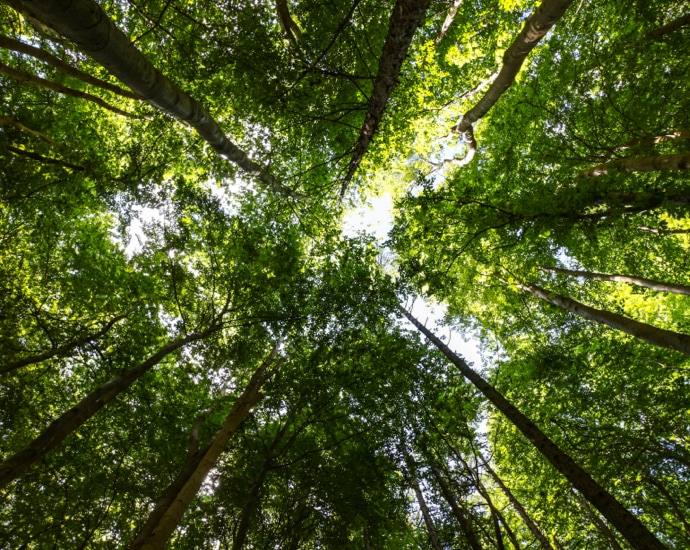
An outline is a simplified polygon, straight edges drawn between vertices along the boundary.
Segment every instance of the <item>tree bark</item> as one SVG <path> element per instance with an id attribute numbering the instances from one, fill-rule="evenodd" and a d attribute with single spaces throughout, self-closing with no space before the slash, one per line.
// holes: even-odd
<path id="1" fill-rule="evenodd" d="M 579 493 L 575 493 L 575 497 L 579 505 L 587 517 L 598 530 L 608 543 L 613 550 L 623 550 L 608 525 L 594 512 L 592 510 L 587 502 Z"/>
<path id="2" fill-rule="evenodd" d="M 50 53 L 38 48 L 6 36 L 0 35 L 0 47 L 8 49 L 16 52 L 25 54 L 45 62 L 58 69 L 65 74 L 81 80 L 86 83 L 130 99 L 136 100 L 140 100 L 139 96 L 131 92 L 105 81 L 99 79 L 71 66 Z"/>
<path id="3" fill-rule="evenodd" d="M 605 274 L 593 272 L 565 269 L 540 265 L 538 268 L 544 271 L 550 271 L 559 274 L 568 276 L 581 277 L 594 280 L 602 281 L 627 283 L 657 291 L 673 293 L 685 295 L 690 295 L 690 286 L 678 284 L 660 282 L 645 278 L 616 274 Z"/>
<path id="4" fill-rule="evenodd" d="M 161 497 L 144 525 L 128 550 L 162 550 L 181 520 L 183 515 L 209 473 L 214 466 L 232 436 L 255 404 L 263 398 L 260 389 L 265 381 L 275 369 L 268 370 L 278 351 L 279 343 L 276 343 L 269 355 L 255 372 L 246 388 L 232 407 L 223 424 L 209 444 L 192 457 Z"/>
<path id="5" fill-rule="evenodd" d="M 294 45 L 296 45 L 297 41 L 301 39 L 301 32 L 298 26 L 292 18 L 287 1 L 288 0 L 275 0 L 275 2 L 279 23 L 285 34 L 287 39 Z"/>
<path id="6" fill-rule="evenodd" d="M 636 172 L 646 172 L 668 170 L 685 170 L 690 169 L 690 153 L 682 153 L 678 154 L 650 156 L 651 157 L 631 157 L 618 159 L 592 167 L 577 174 L 588 178 L 592 178 L 617 172 L 625 173 Z"/>
<path id="7" fill-rule="evenodd" d="M 435 526 L 422 492 L 417 477 L 412 474 L 411 484 L 415 493 L 430 539 L 432 546 L 435 550 L 443 550 L 443 548 L 438 537 Z"/>
<path id="8" fill-rule="evenodd" d="M 652 147 L 657 144 L 671 141 L 677 139 L 690 139 L 690 130 L 680 130 L 678 131 L 670 132 L 666 134 L 657 136 L 647 136 L 633 139 L 620 146 L 614 148 L 614 151 L 623 151 L 639 145 L 646 147 Z"/>
<path id="9" fill-rule="evenodd" d="M 0 73 L 4 74 L 17 80 L 36 86 L 52 90 L 62 94 L 77 98 L 86 100 L 119 115 L 131 118 L 139 118 L 135 115 L 122 110 L 91 94 L 67 87 L 20 70 L 15 69 L 0 62 Z"/>
<path id="10" fill-rule="evenodd" d="M 483 549 L 473 530 L 469 517 L 464 514 L 453 495 L 448 485 L 440 472 L 434 463 L 430 460 L 428 464 L 438 484 L 445 499 L 449 505 L 453 514 L 456 518 L 469 545 L 472 550 L 483 550 Z"/>
<path id="11" fill-rule="evenodd" d="M 435 40 L 435 45 L 439 46 L 438 45 L 444 37 L 452 24 L 459 8 L 463 0 L 452 0 L 451 4 L 443 24 Z"/>
<path id="12" fill-rule="evenodd" d="M 31 135 L 38 138 L 52 146 L 57 147 L 61 147 L 63 146 L 48 136 L 40 132 L 31 129 L 24 125 L 20 121 L 13 117 L 0 117 L 0 125 L 7 126 L 12 126 L 21 132 Z"/>
<path id="13" fill-rule="evenodd" d="M 418 27 L 429 5 L 431 0 L 397 0 L 390 19 L 388 33 L 384 44 L 377 74 L 365 119 L 340 191 L 341 201 L 375 133 L 382 118 L 389 97 L 397 82 L 401 67 L 409 48 L 415 31 Z"/>
<path id="14" fill-rule="evenodd" d="M 70 40 L 139 96 L 167 114 L 190 125 L 217 153 L 238 166 L 249 175 L 255 176 L 269 188 L 285 196 L 295 199 L 300 199 L 305 197 L 285 187 L 270 173 L 248 157 L 248 155 L 228 139 L 203 105 L 181 89 L 157 69 L 129 40 L 100 7 L 92 0 L 12 0 L 9 5 L 15 5 L 55 31 Z"/>
<path id="15" fill-rule="evenodd" d="M 237 529 L 233 537 L 233 541 L 232 550 L 242 550 L 248 530 L 251 517 L 259 502 L 259 495 L 265 479 L 273 463 L 275 449 L 287 432 L 291 424 L 292 418 L 289 418 L 281 430 L 277 433 L 268 449 L 260 471 L 251 487 L 241 514 Z"/>
<path id="16" fill-rule="evenodd" d="M 103 336 L 118 322 L 126 318 L 129 314 L 123 314 L 111 319 L 102 329 L 97 332 L 72 341 L 41 354 L 34 355 L 0 366 L 0 374 L 4 374 L 29 365 L 42 362 L 54 357 L 60 357 L 65 355 L 74 349 L 84 345 Z"/>
<path id="17" fill-rule="evenodd" d="M 658 346 L 679 351 L 690 356 L 690 336 L 672 331 L 655 327 L 605 310 L 599 310 L 576 301 L 551 291 L 547 291 L 534 284 L 526 283 L 518 285 L 518 287 L 551 304 L 576 314 L 586 319 L 609 326 Z"/>
<path id="18" fill-rule="evenodd" d="M 540 544 L 544 550 L 555 550 L 544 534 L 525 509 L 520 502 L 491 467 L 480 453 L 479 458 L 485 468 L 493 480 L 499 487 L 525 524 Z"/>
<path id="19" fill-rule="evenodd" d="M 3 462 L 0 466 L 0 489 L 22 474 L 91 418 L 95 414 L 146 372 L 159 363 L 166 357 L 191 342 L 203 339 L 212 333 L 220 329 L 222 325 L 214 324 L 204 331 L 191 334 L 183 338 L 179 338 L 169 343 L 143 362 L 129 370 L 124 371 L 118 376 L 105 383 L 92 392 L 50 424 L 38 437 L 21 450 Z"/>
<path id="20" fill-rule="evenodd" d="M 401 306 L 403 315 L 442 352 L 450 362 L 454 364 L 462 374 L 514 424 L 536 448 L 594 507 L 598 509 L 611 524 L 615 526 L 636 550 L 664 550 L 664 546 L 630 511 L 625 508 L 605 489 L 571 458 L 547 437 L 538 427 L 468 365 L 461 357 L 454 353 L 438 338 Z"/>
<path id="21" fill-rule="evenodd" d="M 73 164 L 63 160 L 45 156 L 34 152 L 22 149 L 9 145 L 5 145 L 4 148 L 17 155 L 29 158 L 47 164 L 53 164 L 77 171 L 86 171 L 85 167 Z"/>
<path id="22" fill-rule="evenodd" d="M 497 102 L 501 96 L 513 83 L 527 56 L 536 45 L 562 16 L 573 0 L 543 0 L 540 6 L 530 15 L 518 37 L 514 40 L 504 54 L 502 67 L 498 75 L 485 94 L 476 105 L 465 114 L 457 125 L 452 128 L 454 132 L 462 134 L 470 147 L 467 155 L 473 158 L 476 147 L 472 125 L 486 114 Z M 467 158 L 459 164 L 468 164 Z"/>

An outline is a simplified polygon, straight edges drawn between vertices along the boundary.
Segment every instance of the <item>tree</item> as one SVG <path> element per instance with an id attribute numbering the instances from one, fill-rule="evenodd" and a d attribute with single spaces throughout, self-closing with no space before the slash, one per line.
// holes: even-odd
<path id="1" fill-rule="evenodd" d="M 623 0 L 611 3 L 499 1 L 202 1 L 8 0 L 0 3 L 0 459 L 0 546 L 10 548 L 111 548 L 163 543 L 172 548 L 314 548 L 412 550 L 432 544 L 440 548 L 607 548 L 626 545 L 618 529 L 639 546 L 682 548 L 690 546 L 690 400 L 687 355 L 597 323 L 511 287 L 525 281 L 591 314 L 676 336 L 689 334 L 687 286 L 690 252 L 686 161 L 690 123 L 687 7 L 680 2 Z M 404 323 L 398 305 L 409 296 L 444 308 L 443 337 L 475 343 L 478 357 L 449 369 L 447 356 Z M 352 228 L 350 213 L 388 193 L 394 200 L 394 226 L 387 243 Z M 447 129 L 474 116 L 477 155 L 461 168 L 468 145 Z M 580 492 L 517 427 L 525 429 L 558 464 L 574 465 Z M 279 370 L 261 370 L 271 344 L 281 339 Z"/>

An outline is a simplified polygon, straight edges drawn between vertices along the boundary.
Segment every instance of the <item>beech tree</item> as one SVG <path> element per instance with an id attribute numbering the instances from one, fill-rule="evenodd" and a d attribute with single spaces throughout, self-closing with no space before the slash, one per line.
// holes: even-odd
<path id="1" fill-rule="evenodd" d="M 596 3 L 561 1 L 352 0 L 200 1 L 4 0 L 0 10 L 0 548 L 335 548 L 340 549 L 503 548 L 529 549 L 684 548 L 690 546 L 690 401 L 687 352 L 690 227 L 687 167 L 690 109 L 687 5 L 675 0 Z M 393 212 L 373 211 L 376 233 L 358 229 L 360 212 L 391 201 Z M 398 304 L 416 304 L 408 326 Z"/>

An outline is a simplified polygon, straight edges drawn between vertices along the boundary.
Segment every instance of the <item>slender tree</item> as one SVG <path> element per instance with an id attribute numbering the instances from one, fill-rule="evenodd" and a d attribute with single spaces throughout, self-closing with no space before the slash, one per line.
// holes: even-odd
<path id="1" fill-rule="evenodd" d="M 673 283 L 669 283 L 661 282 L 645 278 L 626 275 L 614 274 L 605 274 L 579 270 L 572 270 L 546 266 L 539 266 L 539 269 L 563 275 L 602 281 L 627 283 L 657 291 L 673 293 L 685 295 L 690 295 L 690 286 Z"/>
<path id="2" fill-rule="evenodd" d="M 524 291 L 553 305 L 578 315 L 586 319 L 600 323 L 642 339 L 654 345 L 676 350 L 690 356 L 690 336 L 680 333 L 655 327 L 606 310 L 600 310 L 586 305 L 554 292 L 546 290 L 536 285 L 529 283 L 522 283 L 517 286 Z"/>
<path id="3" fill-rule="evenodd" d="M 73 42 L 143 99 L 149 102 L 169 115 L 192 126 L 207 143 L 219 154 L 237 165 L 248 174 L 255 176 L 272 190 L 291 198 L 303 198 L 300 194 L 285 187 L 271 174 L 254 161 L 225 135 L 205 107 L 198 101 L 182 90 L 163 74 L 131 43 L 123 32 L 118 29 L 101 7 L 92 0 L 29 1 L 25 0 L 10 0 L 10 4 L 19 8 Z"/>
<path id="4" fill-rule="evenodd" d="M 465 157 L 459 164 L 468 164 L 473 158 L 476 151 L 476 143 L 472 124 L 483 117 L 497 102 L 501 96 L 513 83 L 527 56 L 536 45 L 562 16 L 573 0 L 544 0 L 527 20 L 522 30 L 504 54 L 502 67 L 498 75 L 480 101 L 465 114 L 457 125 L 452 128 L 454 132 L 462 134 L 468 144 L 468 151 Z"/>
<path id="5" fill-rule="evenodd" d="M 254 405 L 262 399 L 261 388 L 265 381 L 275 370 L 281 361 L 275 361 L 280 341 L 275 345 L 267 358 L 254 373 L 250 381 L 229 412 L 223 424 L 210 443 L 201 450 L 191 454 L 190 459 L 160 498 L 145 524 L 129 547 L 130 550 L 160 550 L 164 548 L 168 540 L 177 527 L 189 505 L 198 492 L 209 471 L 213 468 L 228 442 Z M 269 369 L 274 362 L 277 364 Z"/>
<path id="6" fill-rule="evenodd" d="M 222 328 L 222 324 L 217 322 L 210 325 L 207 329 L 178 338 L 165 345 L 143 362 L 103 384 L 89 394 L 54 421 L 35 439 L 21 450 L 5 460 L 0 466 L 0 489 L 21 475 L 50 451 L 57 446 L 86 422 L 95 414 L 144 374 L 174 352 L 182 348 L 189 343 L 203 339 Z"/>
<path id="7" fill-rule="evenodd" d="M 638 550 L 665 549 L 664 545 L 628 510 L 621 505 L 607 490 L 598 483 L 581 467 L 554 443 L 530 420 L 478 374 L 459 356 L 451 351 L 445 344 L 401 306 L 401 311 L 406 318 L 439 349 L 480 392 L 514 424 L 537 449 L 594 507 L 598 509 L 611 524 L 615 526 L 628 541 L 632 547 Z"/>
<path id="8" fill-rule="evenodd" d="M 409 48 L 415 31 L 418 27 L 430 3 L 430 0 L 397 0 L 391 14 L 388 32 L 379 63 L 379 67 L 364 122 L 349 165 L 348 170 L 343 180 L 340 195 L 342 199 L 380 123 L 388 100 L 397 82 L 401 67 Z"/>

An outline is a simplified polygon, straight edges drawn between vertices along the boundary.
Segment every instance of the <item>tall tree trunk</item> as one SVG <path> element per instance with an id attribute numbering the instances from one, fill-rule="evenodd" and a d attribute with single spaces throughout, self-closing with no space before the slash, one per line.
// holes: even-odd
<path id="1" fill-rule="evenodd" d="M 690 26 L 690 12 L 679 17 L 665 25 L 658 27 L 632 44 L 628 46 L 628 48 L 638 46 L 644 42 L 658 40 L 667 35 L 675 32 L 686 26 Z"/>
<path id="2" fill-rule="evenodd" d="M 690 356 L 690 336 L 672 331 L 655 327 L 623 316 L 609 311 L 596 309 L 551 291 L 547 291 L 536 285 L 529 283 L 519 284 L 518 287 L 551 304 L 576 314 L 586 319 L 609 326 L 658 346 L 679 351 Z"/>
<path id="3" fill-rule="evenodd" d="M 425 500 L 417 477 L 413 474 L 411 478 L 411 484 L 416 496 L 430 539 L 432 546 L 435 550 L 443 550 L 443 548 L 438 537 L 434 523 Z"/>
<path id="4" fill-rule="evenodd" d="M 635 146 L 640 145 L 644 147 L 652 147 L 657 144 L 679 139 L 690 139 L 690 130 L 679 130 L 656 136 L 647 136 L 633 139 L 620 146 L 614 148 L 614 151 L 622 151 L 627 150 Z"/>
<path id="5" fill-rule="evenodd" d="M 567 276 L 580 277 L 599 281 L 618 282 L 628 283 L 657 291 L 673 293 L 685 295 L 690 295 L 690 286 L 678 284 L 660 282 L 645 278 L 616 274 L 605 274 L 585 271 L 565 269 L 540 265 L 539 269 L 556 273 Z"/>
<path id="6" fill-rule="evenodd" d="M 412 38 L 422 19 L 431 0 L 397 0 L 392 12 L 375 82 L 365 119 L 340 191 L 341 201 L 375 133 L 382 118 L 389 97 L 397 82 L 401 67 L 410 46 Z"/>
<path id="7" fill-rule="evenodd" d="M 52 90 L 65 95 L 89 101 L 99 106 L 119 115 L 131 118 L 137 118 L 137 116 L 122 110 L 91 94 L 70 88 L 62 85 L 14 68 L 0 62 L 0 73 L 4 74 L 17 80 L 36 86 Z"/>
<path id="8" fill-rule="evenodd" d="M 612 550 L 622 550 L 622 548 L 616 539 L 616 537 L 606 523 L 591 509 L 589 504 L 579 493 L 575 493 L 575 497 L 579 505 L 587 517 L 607 541 Z"/>
<path id="9" fill-rule="evenodd" d="M 544 550 L 555 550 L 545 535 L 527 512 L 520 502 L 491 467 L 480 453 L 478 457 L 484 467 L 494 481 L 499 487 L 518 514 L 530 531 L 533 534 Z"/>
<path id="10" fill-rule="evenodd" d="M 606 519 L 629 541 L 632 547 L 638 550 L 661 550 L 665 548 L 657 538 L 629 511 L 625 508 L 607 491 L 555 444 L 530 420 L 478 374 L 459 356 L 454 353 L 438 338 L 401 306 L 403 315 L 442 352 L 475 387 L 508 418 L 552 465 L 573 484 L 578 491 L 603 514 Z"/>
<path id="11" fill-rule="evenodd" d="M 266 379 L 276 369 L 267 370 L 273 362 L 278 351 L 278 342 L 267 358 L 254 373 L 248 385 L 232 407 L 223 424 L 209 444 L 202 450 L 194 454 L 161 497 L 146 522 L 129 548 L 131 550 L 162 550 L 180 522 L 184 513 L 202 485 L 209 472 L 213 468 L 228 442 L 254 405 L 262 399 L 261 388 Z M 281 361 L 277 361 L 277 367 Z"/>
<path id="12" fill-rule="evenodd" d="M 497 77 L 479 102 L 463 116 L 460 122 L 452 130 L 464 135 L 466 142 L 470 145 L 467 156 L 459 164 L 468 164 L 472 159 L 476 149 L 476 143 L 473 132 L 473 123 L 483 117 L 497 102 L 501 96 L 513 83 L 527 56 L 536 45 L 562 16 L 573 0 L 543 0 L 540 6 L 530 15 L 518 37 L 514 40 L 504 54 L 502 67 Z"/>
<path id="13" fill-rule="evenodd" d="M 646 157 L 630 157 L 618 159 L 598 165 L 583 171 L 577 174 L 584 177 L 592 178 L 617 172 L 625 173 L 636 172 L 646 172 L 668 170 L 685 170 L 690 169 L 690 153 L 682 153 L 678 154 L 660 155 Z"/>
<path id="14" fill-rule="evenodd" d="M 438 484 L 445 499 L 449 505 L 453 514 L 456 518 L 469 545 L 472 550 L 483 550 L 481 545 L 475 534 L 469 517 L 465 515 L 454 497 L 442 474 L 432 460 L 429 460 L 428 464 Z"/>
<path id="15" fill-rule="evenodd" d="M 292 422 L 291 415 L 286 421 L 285 425 L 279 430 L 266 452 L 266 455 L 260 470 L 254 482 L 251 487 L 241 514 L 238 526 L 233 538 L 232 550 L 240 550 L 243 548 L 252 514 L 259 504 L 259 495 L 265 479 L 273 463 L 275 450 L 289 428 Z"/>
<path id="16" fill-rule="evenodd" d="M 0 117 L 0 126 L 12 126 L 21 132 L 31 135 L 38 138 L 52 146 L 57 147 L 62 147 L 62 145 L 43 133 L 31 129 L 15 118 L 7 116 L 9 117 Z"/>
<path id="17" fill-rule="evenodd" d="M 63 160 L 45 156 L 34 152 L 22 149 L 9 145 L 5 145 L 4 148 L 9 151 L 17 155 L 32 159 L 42 163 L 58 165 L 76 171 L 86 171 L 85 167 L 73 164 Z"/>
<path id="18" fill-rule="evenodd" d="M 111 319 L 102 329 L 95 333 L 87 335 L 52 349 L 41 354 L 34 355 L 0 366 L 0 374 L 4 374 L 23 367 L 45 361 L 51 358 L 64 356 L 72 350 L 98 339 L 103 336 L 118 322 L 126 318 L 128 314 L 123 314 Z"/>
<path id="19" fill-rule="evenodd" d="M 435 45 L 438 45 L 444 37 L 452 24 L 459 8 L 463 0 L 453 0 L 448 10 L 448 12 L 440 30 L 435 40 Z"/>
<path id="20" fill-rule="evenodd" d="M 94 77 L 64 62 L 57 57 L 46 51 L 6 36 L 0 35 L 0 47 L 31 56 L 45 62 L 58 69 L 63 73 L 81 80 L 86 83 L 130 99 L 137 100 L 141 99 L 135 94 L 110 83 Z"/>
<path id="21" fill-rule="evenodd" d="M 248 174 L 255 176 L 271 189 L 285 196 L 297 199 L 305 197 L 285 187 L 266 170 L 249 158 L 247 154 L 228 139 L 203 105 L 181 89 L 157 69 L 129 40 L 123 32 L 119 30 L 99 5 L 92 0 L 8 0 L 9 4 L 25 12 L 73 42 L 81 49 L 142 98 L 169 115 L 190 125 L 219 154 L 237 165 Z"/>
<path id="22" fill-rule="evenodd" d="M 30 467 L 63 441 L 86 422 L 97 412 L 146 372 L 159 363 L 169 355 L 191 342 L 200 340 L 221 328 L 221 324 L 214 324 L 204 331 L 191 334 L 183 338 L 179 338 L 167 344 L 145 361 L 103 384 L 84 398 L 54 421 L 35 439 L 21 450 L 0 464 L 0 489 L 21 475 Z"/>

